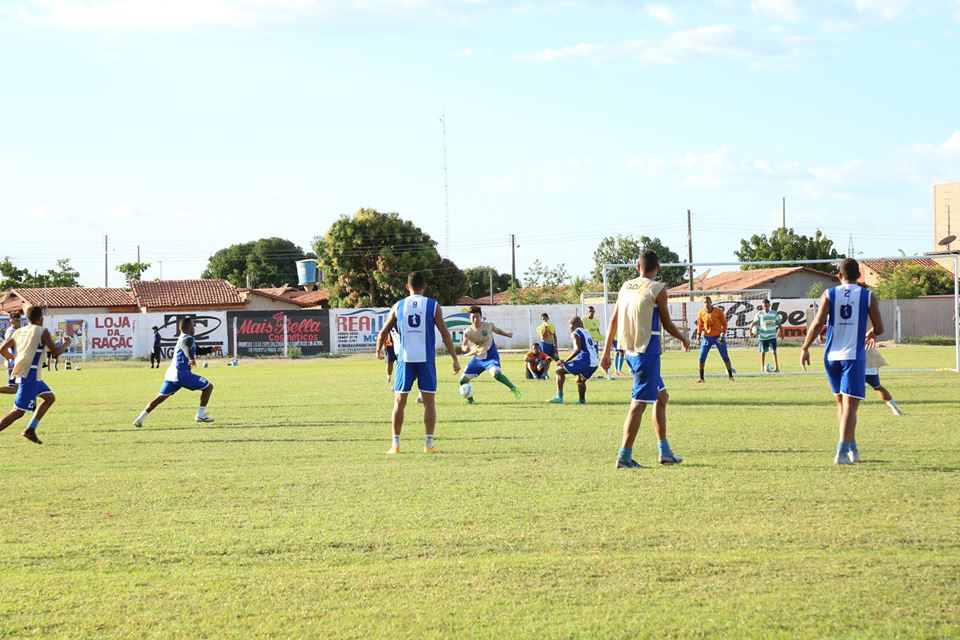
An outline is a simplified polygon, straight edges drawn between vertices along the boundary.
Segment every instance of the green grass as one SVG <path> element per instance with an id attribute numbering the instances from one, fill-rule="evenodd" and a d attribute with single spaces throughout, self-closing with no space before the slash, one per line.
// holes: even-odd
<path id="1" fill-rule="evenodd" d="M 334 360 L 245 362 L 235 370 L 217 362 L 202 372 L 217 384 L 210 410 L 218 423 L 205 427 L 192 422 L 197 396 L 183 391 L 156 411 L 141 431 L 129 423 L 160 385 L 161 372 L 141 366 L 99 363 L 46 376 L 60 399 L 41 428 L 42 448 L 20 439 L 21 422 L 0 435 L 0 637 L 326 637 L 634 638 L 639 637 L 944 637 L 960 635 L 960 377 L 946 372 L 883 374 L 884 381 L 908 414 L 897 419 L 873 396 L 863 405 L 858 439 L 865 461 L 857 467 L 834 468 L 835 412 L 823 374 L 709 379 L 669 378 L 671 444 L 686 461 L 680 467 L 618 472 L 613 466 L 630 384 L 625 380 L 591 382 L 587 407 L 546 405 L 554 383 L 523 381 L 520 402 L 487 377 L 475 383 L 478 406 L 463 406 L 453 376 L 442 375 L 438 433 L 441 456 L 423 455 L 421 408 L 410 406 L 402 456 L 388 457 L 391 394 L 384 388 L 382 364 L 367 356 Z M 883 351 L 892 368 L 952 366 L 952 348 L 907 347 Z M 649 422 L 645 420 L 635 457 L 653 467 L 656 452 Z M 695 372 L 695 354 L 665 355 L 665 373 Z M 733 351 L 739 371 L 759 369 L 756 352 Z M 798 350 L 784 349 L 784 364 L 796 371 Z M 507 361 L 506 372 L 521 381 L 519 358 Z M 707 368 L 720 371 L 715 354 Z"/>

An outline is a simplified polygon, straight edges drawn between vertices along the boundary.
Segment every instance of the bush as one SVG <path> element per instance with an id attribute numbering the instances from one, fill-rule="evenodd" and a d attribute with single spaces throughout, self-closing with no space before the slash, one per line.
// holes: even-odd
<path id="1" fill-rule="evenodd" d="M 302 356 L 302 349 L 296 346 L 288 347 L 287 354 L 288 359 L 300 359 Z"/>
<path id="2" fill-rule="evenodd" d="M 908 337 L 902 338 L 901 342 L 905 344 L 912 344 L 932 346 L 955 346 L 955 337 L 938 335 L 933 335 L 916 338 Z"/>

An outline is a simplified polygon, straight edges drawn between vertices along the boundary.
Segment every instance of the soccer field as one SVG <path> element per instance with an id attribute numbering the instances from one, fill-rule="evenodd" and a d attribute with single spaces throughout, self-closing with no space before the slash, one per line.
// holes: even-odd
<path id="1" fill-rule="evenodd" d="M 388 458 L 390 394 L 381 363 L 370 357 L 285 362 L 248 360 L 235 369 L 216 362 L 201 372 L 217 385 L 209 410 L 215 425 L 193 423 L 198 394 L 182 392 L 157 409 L 140 431 L 129 424 L 158 389 L 163 373 L 141 364 L 94 363 L 45 376 L 59 399 L 41 427 L 41 448 L 18 436 L 26 420 L 0 434 L 0 539 L 0 637 L 486 637 L 509 638 L 762 637 L 943 637 L 960 635 L 960 378 L 951 372 L 880 374 L 907 415 L 897 418 L 872 394 L 861 407 L 858 439 L 864 462 L 854 467 L 833 466 L 836 411 L 819 363 L 816 375 L 746 376 L 732 384 L 717 376 L 698 386 L 692 377 L 668 378 L 670 442 L 684 464 L 640 470 L 613 469 L 630 386 L 628 380 L 590 382 L 587 406 L 547 405 L 554 383 L 523 381 L 521 358 L 509 356 L 504 368 L 525 393 L 520 401 L 487 376 L 474 383 L 477 406 L 464 405 L 453 376 L 441 373 L 437 456 L 423 455 L 422 408 L 409 403 L 402 455 Z M 903 347 L 883 351 L 892 368 L 951 366 L 951 347 Z M 656 448 L 647 414 L 635 452 L 638 462 L 655 466 Z M 696 354 L 667 353 L 664 373 L 693 373 Z M 733 351 L 734 364 L 742 373 L 760 368 L 756 352 Z M 781 351 L 787 369 L 797 370 L 798 349 Z M 707 370 L 722 371 L 715 355 Z"/>

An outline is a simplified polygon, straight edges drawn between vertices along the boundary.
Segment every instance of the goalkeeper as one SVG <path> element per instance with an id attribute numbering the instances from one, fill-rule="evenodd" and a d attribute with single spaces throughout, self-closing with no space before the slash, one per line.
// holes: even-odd
<path id="1" fill-rule="evenodd" d="M 697 334 L 700 339 L 699 376 L 698 383 L 704 383 L 704 366 L 710 350 L 715 346 L 726 368 L 728 374 L 728 378 L 732 383 L 734 370 L 728 355 L 725 337 L 727 329 L 727 319 L 723 310 L 713 305 L 711 297 L 707 296 L 704 300 L 704 307 L 699 311 L 697 319 Z"/>

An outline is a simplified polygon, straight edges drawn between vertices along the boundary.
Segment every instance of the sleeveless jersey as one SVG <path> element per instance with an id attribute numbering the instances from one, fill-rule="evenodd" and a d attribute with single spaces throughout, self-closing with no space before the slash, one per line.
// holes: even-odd
<path id="1" fill-rule="evenodd" d="M 12 336 L 15 342 L 16 350 L 12 375 L 18 382 L 33 382 L 41 379 L 40 361 L 45 348 L 42 340 L 42 336 L 45 330 L 42 326 L 31 324 L 16 330 Z"/>
<path id="2" fill-rule="evenodd" d="M 474 356 L 481 360 L 499 358 L 492 328 L 494 323 L 486 322 L 481 322 L 480 328 L 474 329 L 471 324 L 464 332 L 464 336 L 472 345 L 480 347 L 482 351 Z"/>
<path id="3" fill-rule="evenodd" d="M 871 295 L 869 290 L 854 284 L 843 284 L 828 290 L 828 296 L 830 307 L 828 317 L 826 351 L 825 359 L 829 361 L 854 360 L 865 360 L 865 340 Z"/>
<path id="4" fill-rule="evenodd" d="M 395 307 L 395 312 L 400 340 L 400 347 L 397 353 L 398 360 L 405 363 L 418 363 L 433 362 L 435 358 L 436 346 L 436 335 L 435 316 L 437 305 L 436 301 L 428 297 L 414 294 L 398 302 Z"/>
<path id="5" fill-rule="evenodd" d="M 599 359 L 597 345 L 588 331 L 582 327 L 578 327 L 573 333 L 580 338 L 581 351 L 577 356 L 576 361 L 589 361 L 589 366 L 594 367 L 599 366 Z"/>
<path id="6" fill-rule="evenodd" d="M 621 287 L 617 301 L 618 319 L 617 346 L 630 355 L 660 353 L 660 317 L 656 299 L 666 284 L 642 277 L 626 281 Z"/>
<path id="7" fill-rule="evenodd" d="M 164 380 L 172 382 L 178 382 L 180 373 L 190 373 L 190 360 L 195 360 L 196 356 L 196 344 L 193 336 L 182 332 L 178 337 L 171 362 L 164 376 Z"/>

